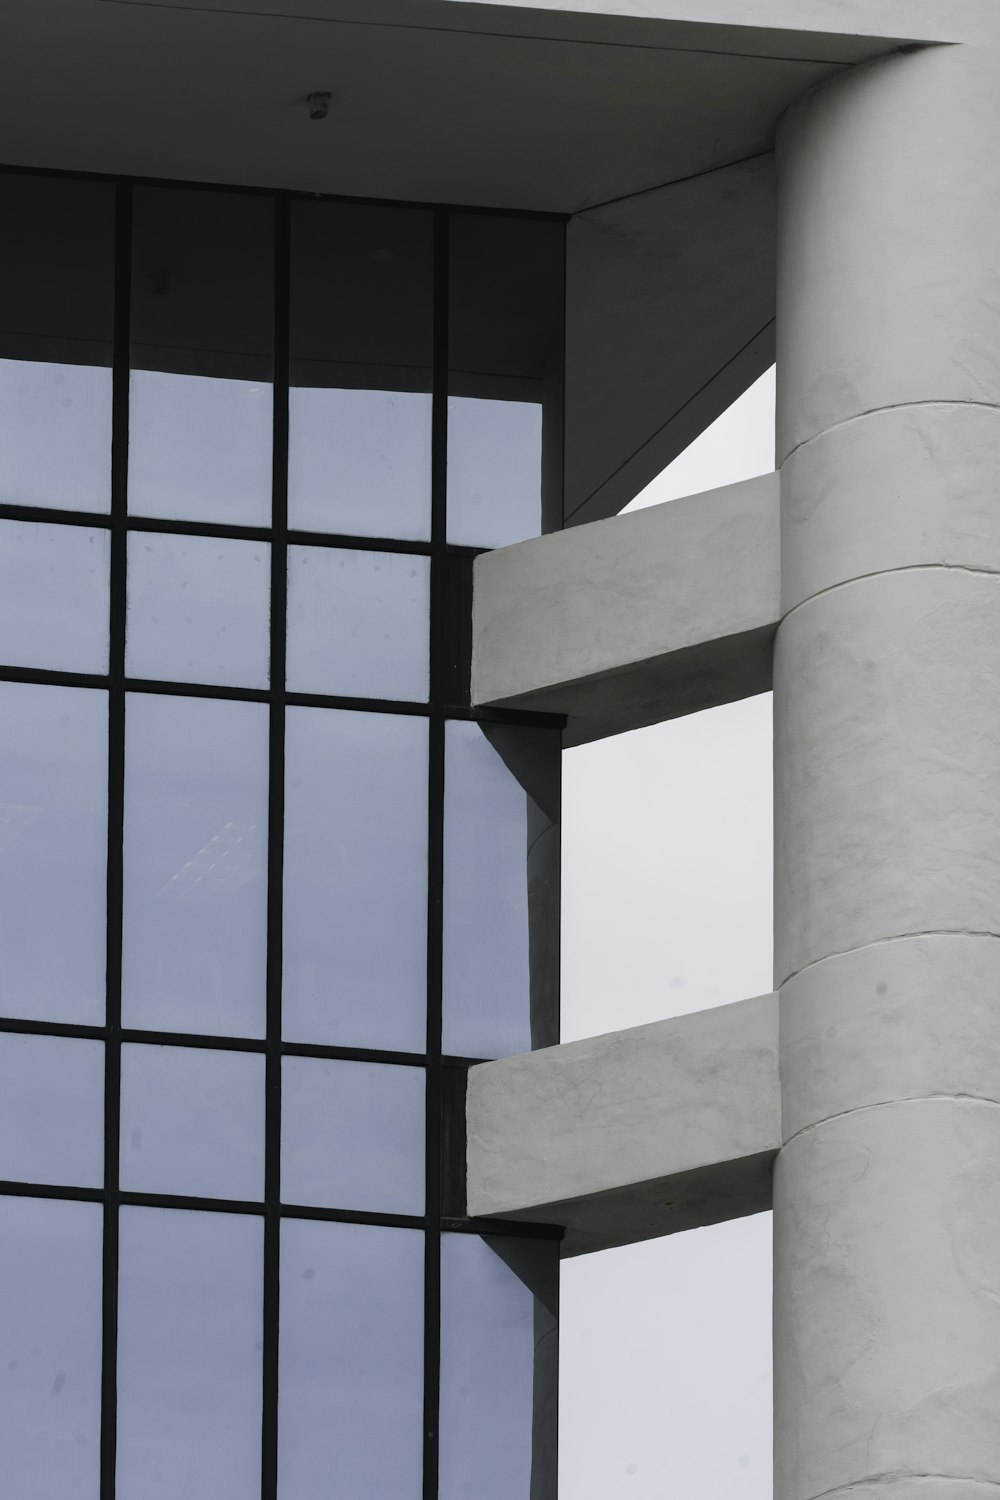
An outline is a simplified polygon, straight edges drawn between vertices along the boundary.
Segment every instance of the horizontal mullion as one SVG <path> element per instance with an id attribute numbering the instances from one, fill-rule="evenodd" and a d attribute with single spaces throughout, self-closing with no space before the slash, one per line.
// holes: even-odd
<path id="1" fill-rule="evenodd" d="M 112 524 L 111 512 L 95 512 L 7 503 L 0 503 L 0 519 L 55 524 L 81 527 L 111 529 Z"/>
<path id="2" fill-rule="evenodd" d="M 425 1230 L 430 1226 L 426 1216 L 387 1214 L 282 1203 L 278 1208 L 282 1218 L 296 1219 Z"/>
<path id="3" fill-rule="evenodd" d="M 385 1051 L 374 1049 L 282 1041 L 279 1047 L 282 1056 L 297 1056 L 336 1060 L 368 1062 L 390 1065 L 426 1067 L 426 1058 L 423 1054 L 400 1051 Z"/>
<path id="4" fill-rule="evenodd" d="M 406 555 L 431 556 L 436 550 L 429 541 L 409 541 L 394 539 L 289 529 L 287 539 L 289 545 L 309 546 L 343 550 L 376 551 Z"/>
<path id="5" fill-rule="evenodd" d="M 270 1046 L 264 1038 L 192 1033 L 124 1027 L 117 1032 L 105 1026 L 53 1021 L 30 1018 L 0 1017 L 0 1033 L 21 1034 L 106 1041 L 110 1036 L 117 1036 L 125 1044 L 174 1046 L 223 1051 L 237 1051 L 264 1054 Z M 426 1067 L 426 1057 L 419 1053 L 283 1040 L 275 1048 L 282 1056 L 299 1056 L 333 1060 L 369 1062 L 388 1065 Z"/>
<path id="6" fill-rule="evenodd" d="M 528 1221 L 516 1220 L 443 1218 L 441 1224 L 442 1232 L 499 1236 L 550 1241 L 561 1241 L 566 1233 L 562 1226 L 541 1224 Z"/>
<path id="7" fill-rule="evenodd" d="M 183 1211 L 223 1212 L 251 1216 L 263 1216 L 266 1210 L 263 1202 L 197 1196 L 121 1191 L 117 1198 L 122 1206 L 153 1207 Z M 427 1229 L 431 1224 L 426 1216 L 394 1214 L 281 1203 L 278 1214 L 283 1218 L 418 1229 Z M 441 1228 L 450 1233 L 491 1234 L 542 1240 L 561 1240 L 565 1231 L 560 1227 L 515 1220 L 443 1218 Z M 0 1184 L 0 1195 L 101 1203 L 105 1198 L 104 1189 L 3 1180 Z"/>
<path id="8" fill-rule="evenodd" d="M 104 1190 L 100 1188 L 86 1188 L 77 1186 L 44 1184 L 9 1180 L 0 1180 L 0 1196 L 11 1196 L 102 1203 L 105 1197 Z"/>
<path id="9" fill-rule="evenodd" d="M 565 716 L 531 711 L 479 708 L 440 702 L 421 702 L 250 688 L 221 684 L 209 684 L 129 677 L 123 682 L 126 692 L 265 703 L 280 702 L 294 706 L 424 717 L 442 716 L 454 720 L 562 729 L 565 725 Z M 108 674 L 91 674 L 0 664 L 0 680 L 42 685 L 82 687 L 107 690 L 111 684 Z"/>
<path id="10" fill-rule="evenodd" d="M 150 1207 L 188 1211 L 218 1212 L 262 1216 L 264 1212 L 264 1202 L 184 1195 L 148 1193 L 134 1191 L 119 1191 L 118 1198 L 120 1205 L 128 1207 Z"/>
<path id="11" fill-rule="evenodd" d="M 246 540 L 269 543 L 272 535 L 270 527 L 211 522 L 199 520 L 152 517 L 130 514 L 125 521 L 126 530 L 131 533 L 150 533 L 176 535 L 189 535 L 238 540 Z"/>
<path id="12" fill-rule="evenodd" d="M 109 1031 L 105 1026 L 58 1022 L 29 1018 L 10 1018 L 0 1017 L 0 1033 L 33 1035 L 96 1040 L 105 1041 Z"/>

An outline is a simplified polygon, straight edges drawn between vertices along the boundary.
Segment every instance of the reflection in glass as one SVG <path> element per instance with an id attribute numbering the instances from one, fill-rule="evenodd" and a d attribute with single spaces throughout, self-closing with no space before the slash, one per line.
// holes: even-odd
<path id="1" fill-rule="evenodd" d="M 430 560 L 426 557 L 385 552 L 292 546 L 288 556 L 288 602 L 287 683 L 289 690 L 339 696 L 426 701 L 429 689 Z"/>
<path id="2" fill-rule="evenodd" d="M 282 1224 L 279 1395 L 279 1500 L 317 1500 L 318 1496 L 343 1496 L 358 1500 L 418 1500 L 422 1492 L 423 1235 L 416 1230 L 287 1219 Z"/>
<path id="3" fill-rule="evenodd" d="M 103 1177 L 104 1046 L 100 1041 L 72 1038 L 9 1034 L 0 1034 L 0 1180 L 100 1188 Z"/>
<path id="4" fill-rule="evenodd" d="M 266 383 L 164 371 L 134 370 L 130 382 L 129 485 L 130 511 L 146 516 L 202 520 L 240 525 L 270 524 L 272 388 Z"/>
<path id="5" fill-rule="evenodd" d="M 459 544 L 505 546 L 542 533 L 542 404 L 453 395 L 448 404 L 449 541 Z"/>
<path id="6" fill-rule="evenodd" d="M 268 682 L 269 622 L 268 618 L 270 546 L 256 541 L 132 532 L 128 544 L 128 605 L 126 671 L 130 677 L 264 688 Z"/>
<path id="7" fill-rule="evenodd" d="M 127 697 L 126 728 L 123 950 L 123 1020 L 128 1027 L 245 1036 L 263 1036 L 265 1011 L 268 720 L 266 705 L 132 693 Z"/>
<path id="8" fill-rule="evenodd" d="M 96 1203 L 4 1197 L 0 1201 L 0 1452 L 3 1456 L 3 1490 L 9 1497 L 70 1497 L 74 1500 L 98 1500 L 100 1485 L 102 1206 Z"/>
<path id="9" fill-rule="evenodd" d="M 285 1056 L 282 1075 L 282 1197 L 286 1203 L 364 1211 L 418 1215 L 424 1212 L 424 1118 L 425 1078 L 424 1069 L 385 1064 Z"/>
<path id="10" fill-rule="evenodd" d="M 125 1206 L 120 1215 L 117 1498 L 123 1500 L 248 1500 L 260 1494 L 261 1366 L 263 1222 L 255 1216 Z"/>
<path id="11" fill-rule="evenodd" d="M 430 529 L 431 424 L 432 396 L 412 391 L 295 388 L 289 390 L 289 509 L 297 529 L 410 540 L 428 540 Z"/>
<path id="12" fill-rule="evenodd" d="M 109 184 L 11 174 L 0 181 L 0 313 L 0 503 L 107 512 L 110 508 L 112 389 L 114 187 Z"/>
<path id="13" fill-rule="evenodd" d="M 502 1056 L 557 1041 L 559 839 L 559 731 L 457 721 L 446 724 L 444 859 L 444 1052 L 462 1056 Z"/>
<path id="14" fill-rule="evenodd" d="M 442 1236 L 441 1301 L 440 1500 L 465 1500 L 474 1493 L 478 1500 L 554 1500 L 556 1477 L 557 1317 L 558 1244 L 550 1241 L 447 1233 Z"/>
<path id="15" fill-rule="evenodd" d="M 480 547 L 502 547 L 562 526 L 563 291 L 564 227 L 553 222 L 456 213 L 451 216 L 450 265 L 448 455 L 448 541 Z"/>
<path id="16" fill-rule="evenodd" d="M 98 690 L 0 682 L 0 1015 L 89 1024 L 103 1024 L 106 950 L 105 921 L 107 840 L 107 694 Z"/>
<path id="17" fill-rule="evenodd" d="M 272 412 L 273 204 L 263 196 L 166 188 L 138 188 L 134 194 L 132 336 L 129 441 L 129 508 L 133 514 L 234 524 L 267 525 L 270 517 Z"/>
<path id="18" fill-rule="evenodd" d="M 284 1035 L 296 1041 L 415 1051 L 425 1049 L 427 844 L 427 722 L 422 717 L 291 707 L 286 718 L 286 814 L 284 872 Z"/>
<path id="19" fill-rule="evenodd" d="M 258 1054 L 187 1047 L 125 1044 L 121 1053 L 121 1185 L 124 1190 L 257 1201 L 264 1197 L 264 1057 Z"/>
<path id="20" fill-rule="evenodd" d="M 104 673 L 108 671 L 109 624 L 110 532 L 73 526 L 3 520 L 0 524 L 0 661 L 8 665 L 86 673 Z"/>
<path id="21" fill-rule="evenodd" d="M 291 315 L 288 501 L 290 526 L 298 529 L 408 540 L 429 540 L 431 506 L 432 216 L 428 211 L 369 205 L 298 201 L 292 204 Z"/>

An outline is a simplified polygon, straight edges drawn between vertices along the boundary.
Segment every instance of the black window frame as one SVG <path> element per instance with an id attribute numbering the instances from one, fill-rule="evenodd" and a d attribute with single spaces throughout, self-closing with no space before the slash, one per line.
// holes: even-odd
<path id="1" fill-rule="evenodd" d="M 452 213 L 566 222 L 568 216 L 463 205 L 443 205 L 0 164 L 0 173 L 111 184 L 115 195 L 111 501 L 109 513 L 0 503 L 0 519 L 103 529 L 111 538 L 109 672 L 99 675 L 0 665 L 0 680 L 105 690 L 108 698 L 107 994 L 104 1026 L 0 1017 L 0 1033 L 87 1038 L 105 1043 L 104 1186 L 89 1188 L 0 1180 L 0 1195 L 101 1203 L 104 1217 L 100 1500 L 115 1500 L 119 1209 L 140 1206 L 258 1215 L 264 1217 L 262 1500 L 274 1500 L 278 1492 L 278 1378 L 280 1227 L 285 1217 L 419 1229 L 425 1235 L 423 1500 L 438 1500 L 441 1234 L 447 1231 L 548 1241 L 557 1255 L 559 1228 L 512 1221 L 468 1220 L 464 1203 L 464 1099 L 467 1068 L 483 1060 L 442 1053 L 444 730 L 447 719 L 563 729 L 563 717 L 520 711 L 472 709 L 469 698 L 472 562 L 482 549 L 451 544 L 446 541 L 449 260 L 449 222 Z M 291 705 L 423 716 L 429 725 L 427 1031 L 426 1054 L 289 1042 L 281 1034 L 285 709 Z M 121 1002 L 126 698 L 129 692 L 267 703 L 269 715 L 266 1035 L 258 1038 L 123 1028 Z M 287 516 L 290 264 L 290 204 L 299 199 L 423 209 L 433 213 L 432 505 L 429 542 L 289 530 Z M 267 196 L 275 204 L 272 516 L 270 528 L 131 516 L 127 503 L 133 192 L 137 186 Z M 280 1201 L 281 1061 L 289 1055 L 422 1067 L 426 1070 L 426 1201 L 420 1217 L 292 1205 Z M 262 1202 L 125 1191 L 119 1185 L 121 1047 L 127 1042 L 261 1053 L 265 1058 L 265 1188 Z M 425 703 L 290 692 L 285 689 L 287 550 L 290 545 L 425 555 L 431 566 L 430 693 Z M 271 671 L 268 689 L 129 678 L 125 674 L 127 544 L 133 532 L 256 540 L 271 545 Z"/>

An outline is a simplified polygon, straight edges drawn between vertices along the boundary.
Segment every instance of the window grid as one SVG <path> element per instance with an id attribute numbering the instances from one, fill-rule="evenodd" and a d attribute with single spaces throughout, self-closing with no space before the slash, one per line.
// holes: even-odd
<path id="1" fill-rule="evenodd" d="M 141 180 L 114 180 L 116 193 L 111 494 L 110 513 L 0 503 L 0 518 L 103 529 L 111 539 L 109 671 L 102 675 L 0 665 L 0 680 L 101 689 L 109 694 L 106 1024 L 99 1026 L 0 1016 L 0 1033 L 91 1039 L 104 1042 L 104 1187 L 98 1188 L 0 1180 L 0 1196 L 93 1202 L 104 1205 L 101 1500 L 115 1500 L 117 1385 L 119 1209 L 134 1206 L 197 1210 L 264 1217 L 262 1500 L 276 1500 L 278 1481 L 278 1368 L 280 1227 L 285 1218 L 412 1228 L 424 1233 L 424 1500 L 437 1500 L 442 1231 L 553 1240 L 558 1231 L 528 1223 L 475 1221 L 459 1217 L 462 1193 L 446 1163 L 446 1147 L 463 1127 L 460 1114 L 466 1068 L 482 1058 L 446 1056 L 442 1051 L 444 735 L 446 719 L 561 727 L 552 715 L 472 709 L 467 701 L 467 664 L 456 660 L 456 626 L 469 606 L 467 582 L 458 575 L 481 549 L 446 542 L 449 257 L 449 208 L 434 208 L 431 518 L 431 541 L 408 541 L 292 530 L 287 526 L 290 205 L 297 193 L 270 192 L 275 208 L 272 525 L 267 527 L 141 517 L 128 512 L 132 186 Z M 423 716 L 429 723 L 427 1029 L 426 1054 L 286 1041 L 281 1036 L 285 717 L 288 705 Z M 122 1027 L 122 945 L 126 695 L 131 693 L 237 700 L 269 704 L 268 883 L 265 1037 L 258 1038 Z M 284 1056 L 373 1062 L 426 1069 L 426 1201 L 422 1216 L 285 1204 L 280 1197 L 281 1063 Z M 263 1054 L 266 1068 L 264 1199 L 260 1202 L 120 1189 L 121 1048 L 128 1042 Z M 429 556 L 431 560 L 430 691 L 425 703 L 287 691 L 285 687 L 287 548 L 295 544 Z M 267 689 L 127 677 L 125 672 L 127 543 L 130 534 L 143 532 L 252 540 L 270 543 L 270 685 Z"/>

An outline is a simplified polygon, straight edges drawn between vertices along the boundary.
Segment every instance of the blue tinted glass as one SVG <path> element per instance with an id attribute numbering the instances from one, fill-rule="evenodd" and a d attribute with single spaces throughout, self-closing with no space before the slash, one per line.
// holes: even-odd
<path id="1" fill-rule="evenodd" d="M 132 693 L 127 698 L 124 869 L 123 974 L 123 1018 L 129 1027 L 245 1036 L 263 1035 L 265 1013 L 268 713 L 266 705 Z"/>
<path id="2" fill-rule="evenodd" d="M 440 1500 L 465 1500 L 474 1493 L 478 1500 L 554 1500 L 556 1479 L 557 1313 L 558 1245 L 552 1242 L 467 1234 L 442 1235 L 441 1295 Z"/>
<path id="3" fill-rule="evenodd" d="M 383 1064 L 286 1056 L 282 1074 L 282 1197 L 286 1203 L 377 1212 L 421 1215 L 424 1210 L 425 1131 L 424 1126 L 425 1076 L 423 1069 Z"/>
<path id="4" fill-rule="evenodd" d="M 421 1052 L 425 1044 L 427 841 L 427 721 L 417 717 L 292 707 L 286 717 L 286 812 L 284 878 L 283 1028 L 291 1040 Z"/>
<path id="5" fill-rule="evenodd" d="M 108 670 L 110 557 L 110 532 L 73 526 L 0 520 L 0 662 L 41 669 L 101 674 Z"/>
<path id="6" fill-rule="evenodd" d="M 422 1493 L 423 1369 L 423 1235 L 417 1230 L 287 1219 L 282 1226 L 279 1397 L 279 1500 L 315 1500 L 326 1496 L 357 1500 L 419 1500 Z"/>
<path id="7" fill-rule="evenodd" d="M 107 814 L 107 694 L 96 690 L 0 682 L 0 1015 L 101 1025 L 105 1011 Z"/>
<path id="8" fill-rule="evenodd" d="M 74 1038 L 8 1034 L 0 1034 L 0 1179 L 100 1188 L 104 1174 L 104 1043 Z"/>
<path id="9" fill-rule="evenodd" d="M 298 201 L 292 204 L 288 504 L 290 525 L 298 529 L 408 540 L 429 539 L 431 507 L 431 398 L 433 267 L 433 216 L 427 211 L 371 205 Z"/>
<path id="10" fill-rule="evenodd" d="M 502 547 L 562 526 L 564 226 L 553 222 L 456 213 L 450 217 L 450 254 L 447 538 L 450 542 L 481 547 Z"/>
<path id="11" fill-rule="evenodd" d="M 267 527 L 270 519 L 273 390 L 268 383 L 165 371 L 135 370 L 130 380 L 129 509 L 138 515 Z"/>
<path id="12" fill-rule="evenodd" d="M 101 1204 L 3 1196 L 0 1201 L 0 1450 L 3 1456 L 3 1492 L 12 1499 L 97 1500 L 100 1492 L 102 1221 Z"/>
<path id="13" fill-rule="evenodd" d="M 448 403 L 448 538 L 451 543 L 478 546 L 507 546 L 542 533 L 542 451 L 543 411 L 541 403 L 453 395 Z"/>
<path id="14" fill-rule="evenodd" d="M 456 721 L 446 725 L 444 860 L 444 1049 L 449 1054 L 490 1057 L 525 1051 L 557 1040 L 559 844 L 559 732 Z"/>
<path id="15" fill-rule="evenodd" d="M 128 508 L 137 515 L 267 526 L 270 515 L 271 470 L 273 303 L 273 203 L 265 196 L 166 188 L 139 188 L 134 193 Z"/>
<path id="16" fill-rule="evenodd" d="M 430 535 L 431 395 L 404 390 L 321 389 L 294 387 L 289 392 L 289 515 L 297 529 L 408 540 L 426 540 Z"/>
<path id="17" fill-rule="evenodd" d="M 250 1500 L 260 1494 L 261 1371 L 263 1223 L 257 1216 L 125 1207 L 120 1213 L 117 1498 L 123 1500 Z"/>
<path id="18" fill-rule="evenodd" d="M 429 689 L 430 560 L 426 557 L 392 553 L 292 546 L 288 560 L 288 601 L 287 684 L 290 690 L 339 696 L 426 701 Z"/>
<path id="19" fill-rule="evenodd" d="M 121 1187 L 126 1190 L 243 1200 L 262 1200 L 264 1187 L 264 1056 L 257 1054 L 197 1048 L 126 1044 L 121 1051 Z"/>
<path id="20" fill-rule="evenodd" d="M 110 508 L 114 238 L 114 188 L 110 184 L 6 174 L 0 184 L 0 503 L 107 512 Z"/>
<path id="21" fill-rule="evenodd" d="M 126 670 L 130 677 L 266 688 L 269 674 L 269 545 L 253 541 L 132 532 L 128 547 L 128 604 Z"/>

